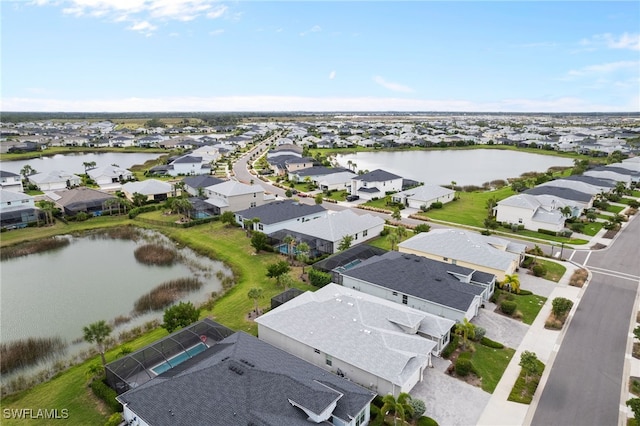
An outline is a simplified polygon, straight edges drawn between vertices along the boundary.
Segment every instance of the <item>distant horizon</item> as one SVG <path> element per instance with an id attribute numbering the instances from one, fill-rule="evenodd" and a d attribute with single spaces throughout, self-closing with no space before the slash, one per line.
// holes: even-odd
<path id="1" fill-rule="evenodd" d="M 640 2 L 622 1 L 403 1 L 301 1 L 149 0 L 6 0 L 2 2 L 2 44 L 0 110 L 18 112 L 83 112 L 109 113 L 140 112 L 288 112 L 293 111 L 353 113 L 367 111 L 534 114 L 547 113 L 615 113 L 640 112 Z"/>

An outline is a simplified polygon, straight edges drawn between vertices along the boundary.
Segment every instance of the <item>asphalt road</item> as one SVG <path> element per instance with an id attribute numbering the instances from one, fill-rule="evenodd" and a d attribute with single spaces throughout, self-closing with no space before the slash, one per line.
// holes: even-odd
<path id="1" fill-rule="evenodd" d="M 625 401 L 621 399 L 622 386 L 626 386 L 627 379 L 624 375 L 624 363 L 630 324 L 635 315 L 633 310 L 640 277 L 640 220 L 634 218 L 607 249 L 580 254 L 586 266 L 592 273 L 592 279 L 584 293 L 563 340 L 532 420 L 531 425 L 589 426 L 617 425 Z"/>

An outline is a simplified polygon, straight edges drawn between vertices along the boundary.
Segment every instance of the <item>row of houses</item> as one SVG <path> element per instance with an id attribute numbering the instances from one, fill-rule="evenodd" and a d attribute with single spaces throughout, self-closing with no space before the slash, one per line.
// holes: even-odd
<path id="1" fill-rule="evenodd" d="M 494 209 L 494 214 L 497 221 L 523 227 L 529 230 L 537 231 L 541 229 L 554 232 L 560 232 L 564 229 L 567 216 L 560 210 L 568 207 L 571 212 L 570 217 L 579 217 L 584 210 L 592 208 L 595 198 L 601 194 L 613 191 L 620 181 L 627 189 L 633 187 L 640 182 L 640 157 L 634 157 L 621 162 L 595 168 L 585 171 L 583 175 L 579 175 L 558 179 L 543 183 L 533 188 L 499 201 Z"/>
<path id="2" fill-rule="evenodd" d="M 361 425 L 369 422 L 369 404 L 374 396 L 410 392 L 416 384 L 424 380 L 433 360 L 449 342 L 456 322 L 474 318 L 482 305 L 493 293 L 497 275 L 484 271 L 513 272 L 524 252 L 524 247 L 495 237 L 486 237 L 466 231 L 442 230 L 433 234 L 433 242 L 424 242 L 431 233 L 419 234 L 407 240 L 399 252 L 389 252 L 360 244 L 321 261 L 314 268 L 333 271 L 335 281 L 313 292 L 301 292 L 284 303 L 272 304 L 272 309 L 255 320 L 258 325 L 258 339 L 240 332 L 211 339 L 202 331 L 192 332 L 190 344 L 175 335 L 200 326 L 196 324 L 165 338 L 184 341 L 173 353 L 156 356 L 164 348 L 177 346 L 161 341 L 107 365 L 107 378 L 120 395 L 116 398 L 123 404 L 125 421 L 140 425 L 192 424 L 206 418 L 229 419 L 252 424 L 295 424 L 328 422 L 337 425 Z M 460 254 L 447 263 L 439 241 L 455 240 L 454 234 L 461 236 L 446 249 Z M 312 385 L 320 377 L 328 396 L 322 399 Z M 300 386 L 308 387 L 309 397 L 319 399 L 314 405 L 298 394 Z M 406 253 L 404 249 L 417 251 L 421 248 L 420 255 Z"/>

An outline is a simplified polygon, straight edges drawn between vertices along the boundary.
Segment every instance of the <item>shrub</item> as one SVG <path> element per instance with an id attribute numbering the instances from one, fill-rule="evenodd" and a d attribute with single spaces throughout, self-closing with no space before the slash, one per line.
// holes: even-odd
<path id="1" fill-rule="evenodd" d="M 526 268 L 526 269 L 530 268 L 535 258 L 527 256 L 522 263 L 522 267 Z"/>
<path id="2" fill-rule="evenodd" d="M 476 326 L 474 332 L 474 336 L 473 340 L 476 341 L 481 341 L 484 337 L 486 333 L 486 329 L 482 327 L 478 326 Z"/>
<path id="3" fill-rule="evenodd" d="M 534 293 L 528 290 L 525 290 L 521 289 L 518 294 L 520 296 L 532 295 Z"/>
<path id="4" fill-rule="evenodd" d="M 119 426 L 122 421 L 122 415 L 119 413 L 115 413 L 111 416 L 110 416 L 108 420 L 105 424 L 105 426 Z"/>
<path id="5" fill-rule="evenodd" d="M 443 207 L 443 203 L 441 202 L 432 202 L 430 206 L 431 209 L 441 209 Z"/>
<path id="6" fill-rule="evenodd" d="M 459 339 L 457 335 L 453 335 L 450 342 L 449 343 L 443 350 L 441 354 L 442 357 L 446 359 L 450 357 L 452 353 L 456 350 L 459 344 Z"/>
<path id="7" fill-rule="evenodd" d="M 483 337 L 480 341 L 480 343 L 484 346 L 495 349 L 501 349 L 505 348 L 503 344 L 492 340 L 486 337 Z"/>
<path id="8" fill-rule="evenodd" d="M 149 265 L 170 265 L 174 263 L 177 257 L 177 252 L 173 249 L 157 244 L 146 244 L 137 248 L 134 252 L 135 257 L 138 262 Z"/>
<path id="9" fill-rule="evenodd" d="M 515 302 L 506 300 L 508 301 L 505 301 L 501 302 L 500 307 L 501 311 L 505 314 L 508 315 L 512 315 L 515 311 L 517 306 Z"/>
<path id="10" fill-rule="evenodd" d="M 468 375 L 469 373 L 473 372 L 473 366 L 471 360 L 465 357 L 459 356 L 455 363 L 455 371 L 458 376 L 464 377 Z"/>
<path id="11" fill-rule="evenodd" d="M 103 380 L 99 379 L 95 379 L 89 384 L 95 396 L 100 399 L 109 407 L 116 412 L 122 412 L 123 408 L 121 404 L 115 399 L 117 395 L 115 391 L 108 386 Z"/>
<path id="12" fill-rule="evenodd" d="M 573 303 L 571 300 L 561 297 L 555 297 L 552 302 L 552 312 L 557 318 L 561 318 L 569 312 L 573 305 Z"/>
<path id="13" fill-rule="evenodd" d="M 386 236 L 390 233 L 390 229 L 388 227 L 384 227 L 382 231 L 381 231 L 379 235 L 382 236 Z"/>
<path id="14" fill-rule="evenodd" d="M 417 426 L 438 426 L 438 424 L 435 420 L 431 418 L 426 416 L 423 416 L 419 418 L 417 422 Z"/>
<path id="15" fill-rule="evenodd" d="M 557 236 L 557 232 L 545 229 L 539 228 L 538 231 L 538 233 L 540 233 L 553 236 Z"/>
<path id="16" fill-rule="evenodd" d="M 412 418 L 418 418 L 422 416 L 426 410 L 426 407 L 425 402 L 419 399 L 411 398 L 409 401 L 409 406 L 410 404 L 413 409 L 413 414 Z"/>
<path id="17" fill-rule="evenodd" d="M 415 234 L 417 234 L 425 232 L 429 232 L 430 228 L 430 225 L 426 224 L 420 224 L 416 226 L 415 226 L 414 230 L 413 228 Z"/>
<path id="18" fill-rule="evenodd" d="M 534 275 L 534 276 L 539 277 L 546 275 L 547 271 L 546 267 L 542 265 L 538 264 L 537 264 L 533 266 L 532 271 Z"/>
<path id="19" fill-rule="evenodd" d="M 584 224 L 580 222 L 576 222 L 571 225 L 571 230 L 578 233 L 583 233 L 584 231 L 585 226 Z"/>
<path id="20" fill-rule="evenodd" d="M 575 270 L 570 279 L 569 284 L 569 285 L 578 287 L 582 287 L 586 281 L 588 277 L 588 272 L 585 268 L 581 268 L 576 270 Z"/>
<path id="21" fill-rule="evenodd" d="M 316 287 L 323 287 L 328 284 L 332 281 L 332 276 L 330 273 L 326 273 L 312 268 L 308 270 L 309 281 L 312 285 Z"/>

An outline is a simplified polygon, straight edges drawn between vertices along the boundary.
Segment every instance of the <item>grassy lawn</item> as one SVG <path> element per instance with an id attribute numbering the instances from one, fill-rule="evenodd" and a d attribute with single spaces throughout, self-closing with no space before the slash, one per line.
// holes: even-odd
<path id="1" fill-rule="evenodd" d="M 611 219 L 614 216 L 609 214 L 599 213 L 601 214 L 597 214 L 597 218 L 602 219 L 607 221 Z"/>
<path id="2" fill-rule="evenodd" d="M 620 206 L 611 204 L 606 210 L 608 212 L 616 214 L 621 212 L 625 207 L 626 206 Z"/>
<path id="3" fill-rule="evenodd" d="M 523 315 L 522 320 L 525 324 L 531 325 L 537 316 L 545 302 L 546 302 L 547 298 L 533 294 L 531 295 L 523 295 L 525 296 L 516 295 L 514 301 L 516 302 L 518 311 L 522 312 Z"/>
<path id="4" fill-rule="evenodd" d="M 506 233 L 513 234 L 513 237 L 518 238 L 518 236 L 551 241 L 560 243 L 563 242 L 570 245 L 580 245 L 587 244 L 589 241 L 583 239 L 571 238 L 550 235 L 528 230 L 519 230 L 516 232 L 512 232 L 506 231 Z"/>
<path id="5" fill-rule="evenodd" d="M 2 233 L 2 246 L 18 242 L 81 230 L 128 224 L 160 230 L 181 244 L 188 245 L 197 252 L 213 257 L 226 263 L 235 272 L 236 284 L 214 303 L 212 310 L 201 312 L 201 318 L 209 317 L 234 330 L 241 330 L 257 335 L 257 326 L 251 321 L 247 320 L 247 315 L 254 307 L 253 301 L 247 297 L 248 290 L 253 287 L 262 287 L 265 294 L 259 305 L 263 309 L 269 307 L 271 297 L 283 291 L 273 280 L 266 277 L 266 266 L 283 258 L 276 253 L 264 253 L 256 254 L 243 230 L 224 226 L 220 221 L 184 229 L 176 228 L 166 228 L 158 229 L 142 223 L 133 221 L 124 217 L 102 217 L 68 225 L 60 223 L 46 228 L 31 228 Z M 2 408 L 68 408 L 70 419 L 74 424 L 103 424 L 111 413 L 97 402 L 87 385 L 88 381 L 86 373 L 88 366 L 98 361 L 97 356 L 62 373 L 55 378 L 26 391 L 2 399 Z M 134 350 L 159 339 L 168 333 L 164 329 L 158 328 L 127 344 Z M 107 354 L 107 361 L 115 360 L 120 348 L 116 348 Z M 310 285 L 296 282 L 295 286 L 303 290 L 313 290 Z M 300 268 L 294 268 L 290 274 L 296 281 L 300 274 Z M 17 424 L 20 422 L 4 420 L 2 424 Z M 157 212 L 149 212 L 154 219 Z"/>
<path id="6" fill-rule="evenodd" d="M 586 223 L 584 229 L 583 233 L 587 235 L 592 236 L 596 235 L 600 230 L 602 228 L 603 224 L 602 222 L 592 222 L 590 223 Z"/>
<path id="7" fill-rule="evenodd" d="M 631 192 L 631 196 L 635 197 L 636 198 L 640 198 L 640 190 L 634 190 Z"/>
<path id="8" fill-rule="evenodd" d="M 487 216 L 487 201 L 494 196 L 498 202 L 516 193 L 509 187 L 505 187 L 494 191 L 472 192 L 458 192 L 459 199 L 455 201 L 444 204 L 443 209 L 436 209 L 420 214 L 436 220 L 440 220 L 478 227 L 484 227 L 484 220 Z"/>
<path id="9" fill-rule="evenodd" d="M 475 351 L 471 358 L 474 368 L 482 379 L 482 390 L 492 394 L 514 354 L 515 350 L 511 348 L 496 349 L 490 348 L 479 343 L 474 343 Z"/>
<path id="10" fill-rule="evenodd" d="M 391 201 L 391 197 L 389 196 L 385 196 L 387 197 L 380 198 L 376 200 L 370 200 L 363 204 L 370 207 L 372 207 L 379 208 L 389 210 L 394 209 L 386 203 Z"/>
<path id="11" fill-rule="evenodd" d="M 326 198 L 338 201 L 345 201 L 348 194 L 350 194 L 345 190 L 341 190 L 343 191 L 332 191 L 330 195 L 329 196 L 325 195 L 323 196 Z"/>
<path id="12" fill-rule="evenodd" d="M 547 273 L 542 278 L 555 282 L 559 282 L 559 281 L 566 272 L 566 267 L 559 263 L 553 261 L 537 258 L 536 261 L 537 263 L 543 265 L 547 269 Z"/>
<path id="13" fill-rule="evenodd" d="M 380 236 L 367 242 L 367 244 L 373 246 L 387 250 L 391 251 L 391 243 L 389 240 L 388 235 L 384 236 Z M 404 241 L 409 238 L 413 237 L 415 235 L 412 231 L 407 229 L 407 235 L 403 238 L 399 239 L 398 243 Z M 395 228 L 393 227 L 385 227 L 385 229 L 389 229 L 392 233 Z"/>
<path id="14" fill-rule="evenodd" d="M 540 376 L 530 377 L 528 382 L 526 379 L 524 371 L 521 369 L 519 376 L 515 383 L 507 400 L 526 404 L 530 404 L 540 379 L 540 377 L 544 369 L 544 364 L 538 359 Z"/>

